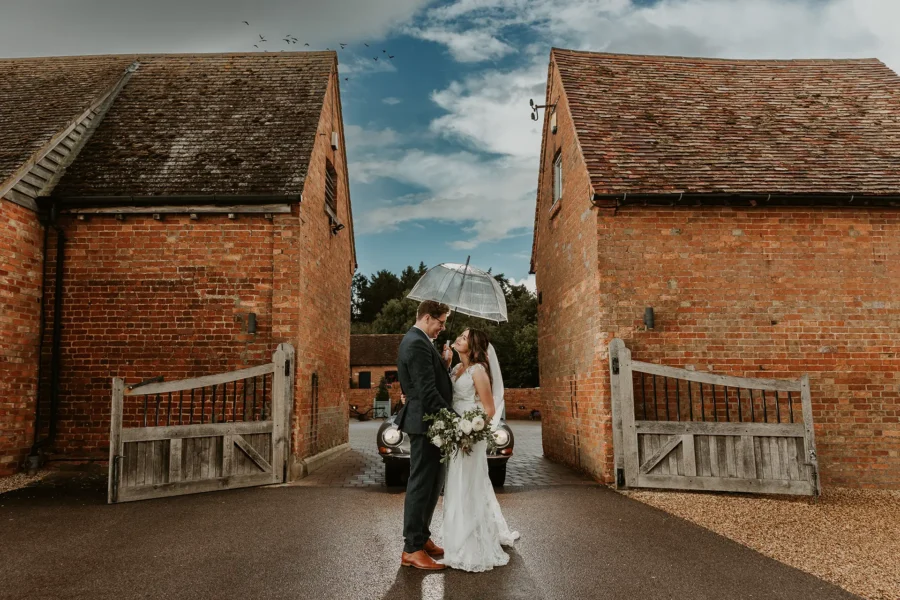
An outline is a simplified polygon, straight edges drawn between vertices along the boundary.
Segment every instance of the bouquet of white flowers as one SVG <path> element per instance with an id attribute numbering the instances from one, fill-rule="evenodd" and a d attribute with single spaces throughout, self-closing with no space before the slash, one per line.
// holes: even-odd
<path id="1" fill-rule="evenodd" d="M 495 444 L 494 438 L 489 425 L 489 420 L 486 413 L 480 407 L 465 412 L 462 416 L 445 408 L 435 414 L 427 415 L 422 419 L 426 421 L 432 421 L 427 434 L 433 444 L 441 450 L 441 462 L 444 463 L 461 451 L 469 454 L 476 443 L 483 441 L 487 442 L 489 451 Z"/>

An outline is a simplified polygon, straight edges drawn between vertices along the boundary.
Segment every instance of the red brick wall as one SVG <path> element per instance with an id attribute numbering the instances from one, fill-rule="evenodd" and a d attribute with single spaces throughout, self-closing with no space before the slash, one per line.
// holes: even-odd
<path id="1" fill-rule="evenodd" d="M 37 380 L 42 260 L 43 229 L 35 212 L 0 197 L 0 373 L 0 475 L 7 475 L 16 471 L 32 444 Z"/>
<path id="2" fill-rule="evenodd" d="M 303 195 L 301 210 L 301 224 L 296 253 L 300 269 L 297 283 L 299 302 L 292 307 L 299 315 L 298 376 L 296 382 L 293 445 L 295 456 L 302 457 L 348 442 L 347 394 L 350 375 L 349 363 L 351 280 L 356 264 L 354 252 L 345 152 L 337 77 L 333 74 L 321 116 Z M 338 174 L 338 220 L 347 227 L 333 236 L 325 206 L 324 181 L 326 158 L 332 162 Z M 313 409 L 311 380 L 314 372 L 319 376 L 318 410 Z M 339 132 L 340 143 L 337 151 L 332 150 L 330 143 L 332 130 Z"/>
<path id="3" fill-rule="evenodd" d="M 736 375 L 793 378 L 807 372 L 810 377 L 821 473 L 824 484 L 900 488 L 900 304 L 895 293 L 900 276 L 900 211 L 836 209 L 623 208 L 615 212 L 590 208 L 590 189 L 563 96 L 559 104 L 559 132 L 553 136 L 545 129 L 534 266 L 543 303 L 539 306 L 539 348 L 544 416 L 544 449 L 546 455 L 584 469 L 603 481 L 613 481 L 613 464 L 607 345 L 614 335 L 625 339 L 635 359 Z M 552 160 L 559 145 L 563 147 L 564 189 L 558 215 L 550 213 Z M 649 305 L 656 311 L 656 328 L 645 331 L 641 315 Z M 558 99 L 559 81 L 551 68 L 548 101 Z"/>
<path id="4" fill-rule="evenodd" d="M 896 291 L 900 276 L 900 211 L 853 209 L 729 209 L 719 208 L 663 209 L 629 208 L 598 219 L 599 258 L 605 282 L 600 297 L 604 322 L 631 347 L 634 359 L 732 375 L 793 378 L 809 373 L 821 477 L 825 485 L 900 487 L 900 302 Z M 655 308 L 655 329 L 647 332 L 641 321 L 646 306 Z"/>
<path id="5" fill-rule="evenodd" d="M 531 411 L 536 410 L 540 411 L 543 417 L 544 410 L 541 395 L 541 388 L 512 388 L 504 390 L 504 400 L 506 411 L 506 419 L 510 420 L 523 419 L 531 419 Z"/>
<path id="6" fill-rule="evenodd" d="M 64 278 L 61 396 L 56 452 L 70 457 L 103 458 L 107 457 L 111 376 L 121 376 L 133 381 L 163 374 L 167 381 L 226 371 L 269 362 L 278 343 L 288 341 L 297 350 L 293 432 L 293 455 L 299 459 L 347 441 L 346 391 L 348 386 L 350 283 L 355 265 L 343 150 L 330 151 L 331 120 L 340 126 L 340 110 L 331 106 L 331 89 L 318 130 L 329 135 L 317 135 L 301 205 L 294 205 L 292 214 L 275 214 L 271 220 L 261 215 L 202 215 L 195 221 L 184 215 L 166 215 L 160 222 L 144 216 L 128 216 L 121 222 L 110 216 L 93 216 L 82 222 L 68 215 L 60 220 L 67 236 Z M 324 210 L 324 171 L 326 154 L 331 156 L 339 176 L 338 213 L 346 228 L 334 237 Z M 48 323 L 52 322 L 55 236 L 51 233 L 46 294 Z M 257 334 L 247 334 L 247 314 L 257 314 Z M 318 402 L 313 406 L 313 374 L 318 376 Z M 44 362 L 49 365 L 50 335 L 47 327 Z M 49 386 L 49 368 L 45 368 L 42 385 Z"/>
<path id="7" fill-rule="evenodd" d="M 390 366 L 386 367 L 382 366 L 371 367 L 359 366 L 353 366 L 351 369 L 351 377 L 354 385 L 359 385 L 359 372 L 369 372 L 371 375 L 371 386 L 376 389 L 381 379 L 389 371 L 397 372 L 398 370 L 396 366 Z"/>
<path id="8" fill-rule="evenodd" d="M 370 389 L 352 389 L 348 391 L 348 414 L 353 418 L 353 412 L 349 410 L 350 405 L 357 406 L 357 412 L 364 412 L 374 407 L 374 399 L 377 392 L 377 385 Z M 394 405 L 400 401 L 401 391 L 399 383 L 396 383 L 388 387 L 391 400 L 391 409 L 393 410 Z M 372 414 L 370 411 L 369 415 L 371 418 Z"/>
<path id="9" fill-rule="evenodd" d="M 550 134 L 548 113 L 545 122 L 536 234 L 535 268 L 540 300 L 538 308 L 539 352 L 544 454 L 551 458 L 588 471 L 600 478 L 610 472 L 612 461 L 611 412 L 606 397 L 608 389 L 608 375 L 597 348 L 607 342 L 597 301 L 600 284 L 597 267 L 596 215 L 589 202 L 590 185 L 557 74 L 551 70 L 546 103 L 557 103 L 558 132 Z M 562 150 L 563 174 L 563 191 L 561 201 L 552 209 L 552 164 L 558 148 Z"/>
<path id="10" fill-rule="evenodd" d="M 158 222 L 147 216 L 130 216 L 119 222 L 112 216 L 96 216 L 80 222 L 69 216 L 60 220 L 66 235 L 63 289 L 60 401 L 55 452 L 72 457 L 105 457 L 108 447 L 111 376 L 122 376 L 130 383 L 157 375 L 173 380 L 216 373 L 269 362 L 277 342 L 272 331 L 273 247 L 277 222 L 291 219 L 291 215 L 276 215 L 273 223 L 262 216 L 242 215 L 232 220 L 223 215 L 204 216 L 192 221 L 188 215 L 171 215 Z M 53 308 L 56 234 L 51 232 L 47 270 L 47 329 L 45 333 L 43 383 L 48 391 Z M 257 334 L 247 334 L 247 314 L 257 313 Z M 137 419 L 135 401 L 126 408 L 126 418 Z"/>

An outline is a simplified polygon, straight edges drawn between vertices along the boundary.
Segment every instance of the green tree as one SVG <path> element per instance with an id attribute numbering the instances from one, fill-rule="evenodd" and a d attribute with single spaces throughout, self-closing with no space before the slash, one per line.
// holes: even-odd
<path id="1" fill-rule="evenodd" d="M 375 402 L 390 402 L 390 396 L 385 377 L 381 377 L 376 393 L 375 398 Z"/>
<path id="2" fill-rule="evenodd" d="M 418 302 L 404 298 L 396 298 L 389 301 L 380 312 L 372 324 L 372 333 L 387 334 L 395 334 L 406 333 L 416 321 L 416 315 L 418 306 Z"/>
<path id="3" fill-rule="evenodd" d="M 378 314 L 390 300 L 402 297 L 403 289 L 400 279 L 390 271 L 380 270 L 369 278 L 365 287 L 360 282 L 360 299 L 358 305 L 358 321 L 370 323 L 374 321 Z"/>
<path id="4" fill-rule="evenodd" d="M 365 275 L 358 273 L 352 278 L 351 297 L 351 319 L 352 323 L 358 323 L 363 322 L 362 315 L 362 311 L 364 300 L 368 293 L 369 281 Z"/>

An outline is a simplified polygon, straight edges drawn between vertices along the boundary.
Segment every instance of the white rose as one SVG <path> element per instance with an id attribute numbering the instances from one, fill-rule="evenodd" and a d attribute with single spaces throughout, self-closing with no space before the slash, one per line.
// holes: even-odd
<path id="1" fill-rule="evenodd" d="M 472 429 L 476 432 L 482 431 L 485 426 L 485 422 L 483 418 L 477 415 L 472 421 Z"/>
<path id="2" fill-rule="evenodd" d="M 459 431 L 466 435 L 470 434 L 472 430 L 472 423 L 466 419 L 461 419 L 458 425 Z"/>
<path id="3" fill-rule="evenodd" d="M 445 426 L 444 422 L 440 421 L 437 421 L 434 425 L 434 429 L 437 430 L 442 430 L 446 427 Z"/>
<path id="4" fill-rule="evenodd" d="M 443 445 L 444 441 L 440 436 L 434 436 L 431 441 L 435 446 L 440 447 Z"/>

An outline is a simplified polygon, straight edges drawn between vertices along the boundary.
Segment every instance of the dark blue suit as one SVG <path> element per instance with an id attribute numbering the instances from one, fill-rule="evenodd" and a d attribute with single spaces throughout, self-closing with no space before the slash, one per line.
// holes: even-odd
<path id="1" fill-rule="evenodd" d="M 415 552 L 423 549 L 430 536 L 430 525 L 443 483 L 444 469 L 440 462 L 440 450 L 430 442 L 426 434 L 429 426 L 423 419 L 425 415 L 437 413 L 443 408 L 452 409 L 452 384 L 445 364 L 430 338 L 420 329 L 413 327 L 404 337 L 400 346 L 398 360 L 398 376 L 407 401 L 394 422 L 410 437 L 410 471 L 404 507 L 404 552 Z"/>

